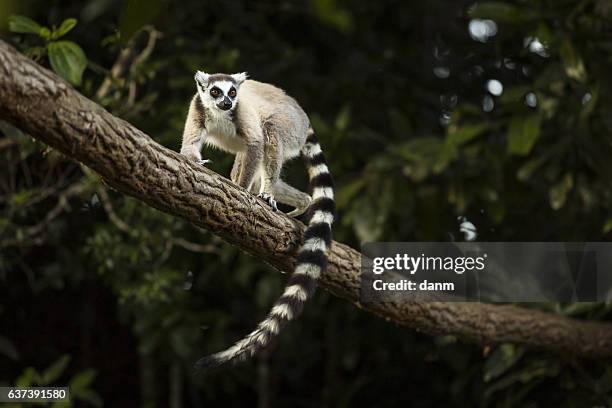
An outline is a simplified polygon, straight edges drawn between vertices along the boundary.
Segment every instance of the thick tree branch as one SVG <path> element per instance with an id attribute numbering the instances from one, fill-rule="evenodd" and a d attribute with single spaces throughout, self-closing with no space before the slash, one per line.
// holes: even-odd
<path id="1" fill-rule="evenodd" d="M 177 153 L 165 148 L 128 123 L 110 114 L 101 107 L 78 93 L 64 81 L 19 53 L 6 43 L 0 41 L 0 117 L 96 171 L 113 187 L 158 209 L 185 219 L 216 234 L 233 245 L 282 271 L 291 271 L 304 226 L 283 215 L 270 211 L 264 203 L 223 177 L 184 158 Z M 587 322 L 518 307 L 469 303 L 360 303 L 360 254 L 346 245 L 334 242 L 330 259 L 330 267 L 322 277 L 321 286 L 326 290 L 390 321 L 431 334 L 452 334 L 463 340 L 486 344 L 509 342 L 583 357 L 612 358 L 612 325 L 607 323 Z"/>

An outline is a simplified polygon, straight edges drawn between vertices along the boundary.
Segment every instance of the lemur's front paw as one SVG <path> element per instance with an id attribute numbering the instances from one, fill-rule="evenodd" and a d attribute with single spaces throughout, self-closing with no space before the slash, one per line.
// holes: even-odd
<path id="1" fill-rule="evenodd" d="M 273 196 L 267 193 L 261 193 L 257 196 L 262 199 L 267 203 L 269 204 L 273 211 L 277 211 L 278 210 L 276 201 L 275 200 Z"/>
<path id="2" fill-rule="evenodd" d="M 197 160 L 197 162 L 199 165 L 204 165 L 213 161 L 210 160 L 208 159 L 201 159 Z"/>

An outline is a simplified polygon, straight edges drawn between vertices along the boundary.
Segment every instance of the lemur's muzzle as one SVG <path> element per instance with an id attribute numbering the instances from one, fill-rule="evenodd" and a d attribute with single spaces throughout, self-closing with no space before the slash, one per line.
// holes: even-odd
<path id="1" fill-rule="evenodd" d="M 218 108 L 225 111 L 225 110 L 229 110 L 232 106 L 232 104 L 231 100 L 227 97 L 226 96 L 223 100 L 217 103 Z"/>

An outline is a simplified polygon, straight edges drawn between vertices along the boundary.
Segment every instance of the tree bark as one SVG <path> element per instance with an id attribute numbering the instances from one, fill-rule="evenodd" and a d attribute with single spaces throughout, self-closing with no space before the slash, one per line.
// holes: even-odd
<path id="1" fill-rule="evenodd" d="M 267 263 L 279 271 L 292 271 L 304 228 L 302 224 L 282 214 L 273 212 L 262 201 L 230 181 L 158 144 L 145 134 L 128 123 L 110 114 L 100 106 L 78 93 L 66 82 L 21 54 L 5 42 L 0 41 L 0 117 L 94 170 L 116 189 L 162 211 L 183 218 L 196 225 L 211 231 L 229 243 Z M 385 302 L 361 304 L 360 299 L 360 253 L 342 243 L 334 242 L 331 250 L 329 267 L 321 278 L 320 286 L 333 294 L 389 321 L 433 335 L 443 334 L 454 335 L 463 340 L 488 345 L 509 342 L 564 354 L 592 358 L 612 358 L 612 323 L 582 321 L 548 313 L 513 306 L 476 303 L 417 302 L 413 303 Z"/>

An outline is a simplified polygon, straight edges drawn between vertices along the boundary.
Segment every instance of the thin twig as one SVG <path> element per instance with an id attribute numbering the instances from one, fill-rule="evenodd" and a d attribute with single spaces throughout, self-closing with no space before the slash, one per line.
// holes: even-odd
<path id="1" fill-rule="evenodd" d="M 41 234 L 51 222 L 65 211 L 70 209 L 68 202 L 68 199 L 73 196 L 78 195 L 90 188 L 89 183 L 79 183 L 73 185 L 63 192 L 58 198 L 57 204 L 47 213 L 44 219 L 37 224 L 25 227 L 19 238 L 13 238 L 2 241 L 0 241 L 0 248 L 5 248 L 11 246 L 16 246 L 23 245 L 28 240 L 32 240 Z"/>
<path id="2" fill-rule="evenodd" d="M 143 31 L 149 33 L 147 43 L 143 50 L 135 57 L 132 64 L 130 68 L 130 72 L 134 73 L 133 72 L 149 58 L 155 48 L 156 42 L 158 39 L 162 38 L 163 34 L 155 29 L 153 26 L 144 26 Z"/>
<path id="3" fill-rule="evenodd" d="M 141 65 L 152 53 L 156 43 L 157 39 L 161 38 L 162 34 L 151 26 L 146 26 L 130 38 L 125 47 L 121 50 L 117 59 L 113 66 L 96 93 L 96 98 L 99 102 L 106 97 L 110 91 L 113 84 L 117 84 L 126 79 L 126 74 L 134 72 L 137 66 Z M 138 39 L 142 33 L 148 33 L 148 39 L 144 49 L 135 57 Z"/>
<path id="4" fill-rule="evenodd" d="M 0 140 L 0 151 L 11 147 L 19 145 L 19 142 L 16 140 L 5 138 L 7 139 L 4 139 Z"/>
<path id="5" fill-rule="evenodd" d="M 102 203 L 104 209 L 108 216 L 110 221 L 121 231 L 129 235 L 133 234 L 133 232 L 129 225 L 124 222 L 116 213 L 112 205 L 111 200 L 107 191 L 104 186 L 98 186 L 97 193 L 99 194 L 101 203 Z"/>
<path id="6" fill-rule="evenodd" d="M 174 245 L 180 246 L 182 248 L 192 252 L 207 253 L 220 254 L 220 248 L 213 244 L 206 244 L 204 245 L 188 241 L 184 239 L 180 238 L 173 238 L 172 240 Z"/>

